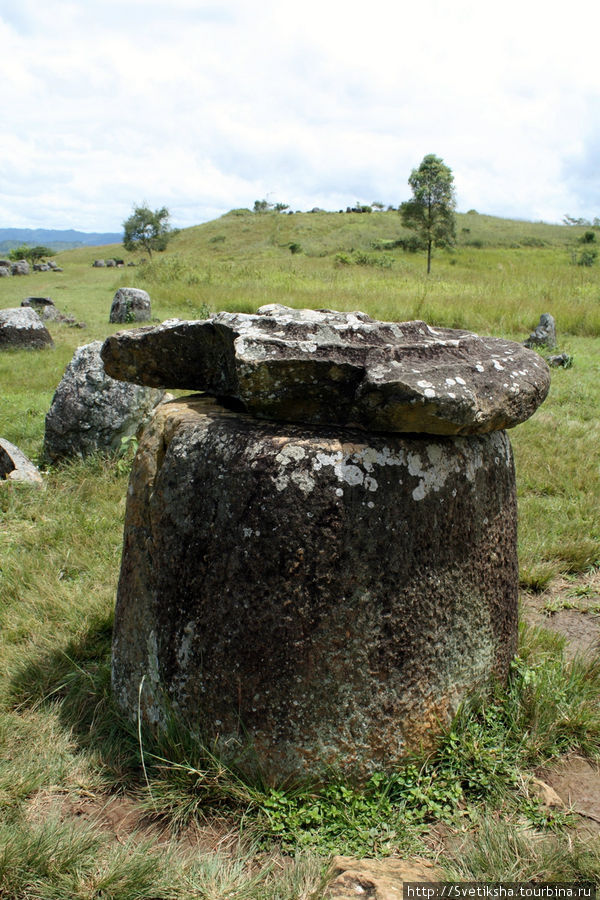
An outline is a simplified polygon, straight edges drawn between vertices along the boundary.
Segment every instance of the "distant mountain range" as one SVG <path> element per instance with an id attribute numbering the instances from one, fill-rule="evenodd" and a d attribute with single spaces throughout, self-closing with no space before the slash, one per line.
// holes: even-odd
<path id="1" fill-rule="evenodd" d="M 69 229 L 65 230 L 39 229 L 0 228 L 0 253 L 6 253 L 12 249 L 25 244 L 32 246 L 45 246 L 57 252 L 83 246 L 97 246 L 117 243 L 121 243 L 123 237 L 122 233 L 90 233 Z"/>

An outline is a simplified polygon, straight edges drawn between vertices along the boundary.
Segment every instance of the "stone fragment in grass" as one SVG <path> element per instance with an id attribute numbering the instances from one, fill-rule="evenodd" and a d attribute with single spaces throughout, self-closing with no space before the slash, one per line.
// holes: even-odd
<path id="1" fill-rule="evenodd" d="M 36 466 L 25 456 L 20 449 L 5 439 L 0 438 L 0 482 L 4 481 L 13 482 L 26 483 L 40 486 L 43 482 L 42 476 Z"/>
<path id="2" fill-rule="evenodd" d="M 524 346 L 529 348 L 542 347 L 553 350 L 556 346 L 556 330 L 555 321 L 552 315 L 548 313 L 544 313 L 540 317 L 539 323 L 534 330 L 524 342 Z"/>
<path id="3" fill-rule="evenodd" d="M 43 349 L 53 347 L 53 342 L 50 334 L 35 310 L 30 307 L 18 307 L 0 310 L 0 350 L 9 349 Z"/>
<path id="4" fill-rule="evenodd" d="M 45 422 L 44 455 L 51 462 L 74 456 L 85 456 L 96 451 L 114 451 L 120 449 L 122 438 L 138 434 L 156 406 L 163 399 L 164 391 L 117 381 L 106 375 L 100 354 L 102 343 L 98 341 L 77 348 L 56 391 Z"/>
<path id="5" fill-rule="evenodd" d="M 571 368 L 573 364 L 573 357 L 565 352 L 553 355 L 547 357 L 547 362 L 550 367 L 554 367 Z"/>
<path id="6" fill-rule="evenodd" d="M 374 431 L 443 434 L 481 434 L 514 426 L 531 416 L 547 394 L 550 382 L 548 366 L 539 355 L 518 343 L 453 329 L 432 327 L 423 322 L 379 322 L 360 312 L 342 313 L 329 310 L 299 310 L 273 305 L 260 308 L 257 315 L 221 313 L 199 321 L 167 320 L 162 325 L 119 332 L 107 338 L 101 351 L 107 372 L 114 378 L 150 386 L 204 391 L 259 418 L 311 424 L 330 424 Z"/>
<path id="7" fill-rule="evenodd" d="M 64 324 L 75 325 L 76 321 L 74 317 L 63 314 L 56 306 L 50 297 L 27 297 L 21 303 L 21 307 L 31 307 L 37 312 L 44 321 L 53 321 Z"/>
<path id="8" fill-rule="evenodd" d="M 414 857 L 410 859 L 389 858 L 379 859 L 368 858 L 358 859 L 345 856 L 335 856 L 331 863 L 331 880 L 325 894 L 326 900 L 356 900 L 361 897 L 373 900 L 402 900 L 404 895 L 403 886 L 405 882 L 422 883 L 432 883 L 444 881 L 444 873 L 430 861 Z"/>

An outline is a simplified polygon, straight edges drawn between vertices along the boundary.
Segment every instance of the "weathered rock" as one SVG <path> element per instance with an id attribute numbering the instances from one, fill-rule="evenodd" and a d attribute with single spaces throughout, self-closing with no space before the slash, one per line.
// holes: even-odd
<path id="1" fill-rule="evenodd" d="M 110 323 L 122 323 L 140 321 L 149 321 L 151 316 L 151 303 L 149 294 L 144 290 L 128 287 L 122 287 L 115 293 L 111 307 L 109 319 Z M 152 385 L 156 387 L 161 385 Z"/>
<path id="2" fill-rule="evenodd" d="M 101 342 L 97 341 L 78 348 L 69 364 L 55 393 L 45 424 L 44 455 L 49 461 L 55 462 L 62 458 L 74 456 L 85 456 L 96 451 L 109 451 L 119 449 L 123 437 L 137 434 L 163 396 L 164 392 L 117 381 L 106 375 L 100 355 Z"/>
<path id="3" fill-rule="evenodd" d="M 31 296 L 24 299 L 21 303 L 21 307 L 32 307 L 38 313 L 45 308 L 49 306 L 54 306 L 54 301 L 49 297 L 33 297 Z"/>
<path id="4" fill-rule="evenodd" d="M 551 314 L 545 313 L 540 316 L 540 320 L 534 331 L 530 335 L 524 342 L 524 346 L 529 348 L 540 347 L 545 347 L 552 350 L 556 345 L 556 333 L 555 320 Z"/>
<path id="5" fill-rule="evenodd" d="M 93 267 L 105 267 L 106 263 L 104 259 L 95 259 L 93 263 Z"/>
<path id="6" fill-rule="evenodd" d="M 528 418 L 545 397 L 549 387 L 549 370 L 541 356 L 517 343 L 446 328 L 433 328 L 420 321 L 397 323 L 377 322 L 364 314 L 290 309 L 279 306 L 262 307 L 256 315 L 221 313 L 202 321 L 168 320 L 159 326 L 120 332 L 106 339 L 102 352 L 106 369 L 113 377 L 152 386 L 201 390 L 234 403 L 256 416 L 273 420 L 358 427 L 373 431 L 449 434 L 478 434 L 511 427 Z"/>
<path id="7" fill-rule="evenodd" d="M 42 477 L 36 466 L 23 454 L 21 450 L 7 440 L 0 438 L 0 482 L 3 480 L 14 482 L 26 483 L 40 486 L 44 483 Z"/>
<path id="8" fill-rule="evenodd" d="M 110 258 L 112 259 L 108 259 L 105 261 L 106 267 L 116 267 L 116 263 L 114 259 Z"/>
<path id="9" fill-rule="evenodd" d="M 52 347 L 53 343 L 51 336 L 38 315 L 33 308 L 19 307 L 0 310 L 0 349 L 40 349 Z"/>
<path id="10" fill-rule="evenodd" d="M 549 356 L 546 360 L 550 367 L 559 367 L 568 368 L 572 367 L 573 363 L 573 357 L 565 352 L 558 354 Z"/>
<path id="11" fill-rule="evenodd" d="M 6 266 L 0 265 L 0 277 L 8 277 L 12 275 L 11 269 L 10 266 Z"/>
<path id="12" fill-rule="evenodd" d="M 75 325 L 76 321 L 74 317 L 66 315 L 59 311 L 50 297 L 29 297 L 22 300 L 21 307 L 32 307 L 40 316 L 42 320 L 59 322 L 63 324 Z"/>
<path id="13" fill-rule="evenodd" d="M 444 882 L 444 873 L 427 860 L 415 858 L 406 860 L 393 858 L 375 859 L 358 859 L 342 856 L 333 857 L 331 868 L 332 879 L 324 895 L 324 900 L 355 900 L 362 897 L 372 900 L 403 900 L 403 886 L 404 882 L 423 883 Z"/>
<path id="14" fill-rule="evenodd" d="M 248 771 L 258 766 L 269 779 L 323 775 L 331 767 L 357 779 L 395 766 L 408 751 L 429 746 L 468 693 L 494 675 L 504 678 L 516 646 L 517 612 L 516 505 L 512 453 L 505 432 L 470 437 L 371 435 L 356 430 L 271 423 L 228 410 L 208 398 L 197 396 L 162 405 L 145 430 L 131 473 L 113 644 L 113 683 L 119 705 L 135 719 L 142 680 L 141 708 L 144 719 L 162 724 L 170 709 L 227 758 Z"/>
<path id="15" fill-rule="evenodd" d="M 24 259 L 12 263 L 11 268 L 11 272 L 13 276 L 24 275 L 30 274 L 30 267 L 28 262 Z"/>

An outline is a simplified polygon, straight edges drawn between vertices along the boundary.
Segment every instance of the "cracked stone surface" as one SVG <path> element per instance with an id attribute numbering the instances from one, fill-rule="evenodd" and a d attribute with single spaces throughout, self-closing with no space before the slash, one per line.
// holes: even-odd
<path id="1" fill-rule="evenodd" d="M 169 320 L 157 326 L 119 332 L 106 339 L 101 352 L 106 371 L 113 378 L 150 386 L 203 391 L 257 417 L 279 421 L 356 427 L 371 431 L 442 434 L 481 434 L 512 427 L 529 418 L 546 396 L 550 381 L 549 369 L 542 357 L 518 343 L 449 328 L 434 328 L 421 321 L 394 323 L 376 321 L 361 312 L 343 313 L 326 310 L 297 310 L 278 305 L 263 306 L 256 315 L 221 312 L 204 321 Z"/>

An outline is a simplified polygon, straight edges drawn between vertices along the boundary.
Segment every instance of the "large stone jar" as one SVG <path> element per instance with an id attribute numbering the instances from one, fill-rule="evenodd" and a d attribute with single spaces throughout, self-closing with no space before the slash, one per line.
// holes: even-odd
<path id="1" fill-rule="evenodd" d="M 404 753 L 429 744 L 469 691 L 494 675 L 504 677 L 516 646 L 517 598 L 515 481 L 511 449 L 505 431 L 472 438 L 365 435 L 358 432 L 260 422 L 197 396 L 160 407 L 142 442 L 131 478 L 114 642 L 113 675 L 117 698 L 124 708 L 135 714 L 142 678 L 142 710 L 147 720 L 159 723 L 174 712 L 230 761 L 251 769 L 258 766 L 271 779 L 321 774 L 330 767 L 359 778 L 397 763 Z"/>
<path id="2" fill-rule="evenodd" d="M 548 391 L 548 369 L 537 355 L 519 345 L 414 323 L 376 323 L 362 315 L 289 311 L 270 306 L 257 317 L 223 314 L 205 322 L 177 323 L 110 336 L 101 352 L 108 374 L 140 383 L 208 390 L 222 400 L 197 394 L 162 405 L 145 431 L 131 472 L 113 644 L 113 683 L 118 702 L 129 715 L 162 726 L 175 715 L 229 763 L 274 782 L 339 772 L 358 781 L 397 764 L 407 752 L 430 746 L 471 691 L 507 674 L 517 637 L 517 567 L 515 475 L 506 427 L 529 417 Z"/>

